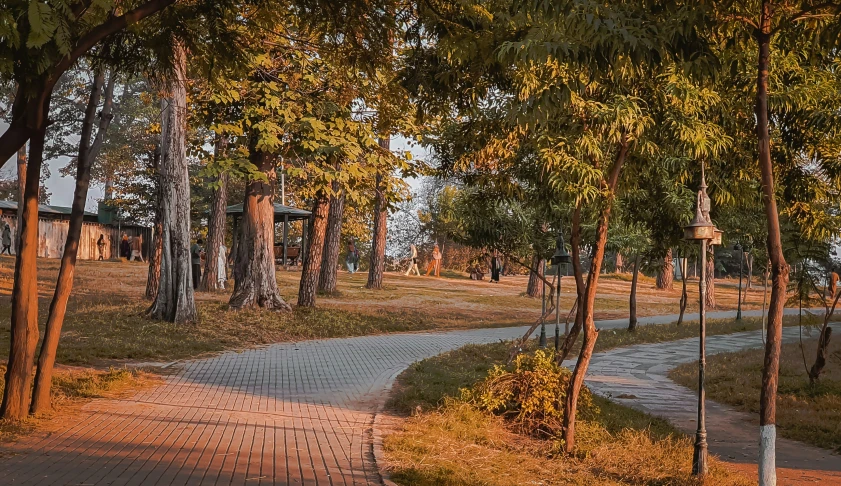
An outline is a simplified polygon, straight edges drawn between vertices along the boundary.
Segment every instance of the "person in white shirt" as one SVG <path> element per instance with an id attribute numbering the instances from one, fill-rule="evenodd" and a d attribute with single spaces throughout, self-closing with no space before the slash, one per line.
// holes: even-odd
<path id="1" fill-rule="evenodd" d="M 217 260 L 217 271 L 218 285 L 220 289 L 225 289 L 225 285 L 227 281 L 227 249 L 224 244 L 220 244 Z"/>
<path id="2" fill-rule="evenodd" d="M 409 267 L 405 275 L 408 276 L 414 271 L 417 276 L 421 276 L 417 263 L 417 259 L 418 255 L 416 246 L 413 244 L 411 244 L 410 247 L 411 254 Z"/>

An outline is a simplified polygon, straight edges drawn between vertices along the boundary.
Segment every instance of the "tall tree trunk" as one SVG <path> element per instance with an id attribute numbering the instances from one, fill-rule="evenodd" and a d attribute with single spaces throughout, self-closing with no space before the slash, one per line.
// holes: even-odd
<path id="1" fill-rule="evenodd" d="M 148 312 L 149 316 L 154 319 L 181 323 L 194 321 L 197 317 L 193 291 L 190 246 L 190 190 L 186 144 L 186 52 L 182 43 L 174 40 L 173 53 L 173 72 L 167 82 L 167 99 L 162 100 L 162 158 L 160 166 L 161 208 L 161 246 L 160 275 L 157 295 Z"/>
<path id="2" fill-rule="evenodd" d="M 668 248 L 665 252 L 662 263 L 662 265 L 658 270 L 656 282 L 656 288 L 662 290 L 673 290 L 674 268 L 672 253 L 672 249 Z"/>
<path id="3" fill-rule="evenodd" d="M 206 250 L 205 268 L 203 273 L 201 286 L 203 290 L 214 291 L 220 289 L 219 282 L 218 260 L 220 249 L 224 242 L 226 223 L 227 195 L 228 172 L 222 172 L 217 176 L 216 185 L 213 191 L 210 216 L 208 224 L 208 236 Z M 225 141 L 222 137 L 218 135 L 213 156 L 217 159 L 223 157 Z"/>
<path id="4" fill-rule="evenodd" d="M 25 144 L 17 151 L 17 173 L 18 195 L 18 205 L 16 229 L 15 248 L 15 255 L 19 254 L 20 250 L 21 234 L 20 230 L 23 217 L 23 211 L 22 211 L 24 199 L 26 177 L 27 159 L 26 146 Z"/>
<path id="5" fill-rule="evenodd" d="M 681 266 L 681 270 L 682 290 L 680 302 L 679 304 L 680 308 L 679 317 L 677 323 L 678 326 L 682 324 L 683 322 L 685 311 L 688 303 L 687 282 L 687 278 L 688 262 L 686 257 L 679 260 Z"/>
<path id="6" fill-rule="evenodd" d="M 754 258 L 751 253 L 745 253 L 746 270 L 746 274 L 745 291 L 752 289 L 752 279 Z"/>
<path id="7" fill-rule="evenodd" d="M 572 452 L 575 447 L 575 424 L 577 409 L 577 403 L 597 338 L 593 312 L 599 275 L 604 257 L 610 214 L 620 173 L 628 151 L 628 142 L 623 138 L 622 142 L 618 148 L 618 153 L 608 178 L 604 185 L 607 192 L 606 199 L 600 212 L 596 228 L 596 236 L 592 253 L 590 270 L 588 274 L 585 292 L 582 302 L 583 328 L 584 332 L 582 346 L 577 363 L 570 378 L 564 407 L 563 422 L 563 435 L 565 451 Z"/>
<path id="8" fill-rule="evenodd" d="M 530 270 L 526 293 L 529 297 L 536 298 L 541 295 L 541 286 L 544 281 L 539 277 L 543 275 L 543 261 L 537 253 L 536 251 L 532 257 L 531 267 L 539 272 L 536 273 Z"/>
<path id="9" fill-rule="evenodd" d="M 583 277 L 583 270 L 580 259 L 581 241 L 581 208 L 582 204 L 579 202 L 574 210 L 572 219 L 570 244 L 571 248 L 571 260 L 573 268 L 573 273 L 576 286 L 576 314 L 573 326 L 567 334 L 556 358 L 559 364 L 563 362 L 571 351 L 583 326 L 583 301 L 586 287 Z"/>
<path id="10" fill-rule="evenodd" d="M 634 266 L 629 299 L 629 324 L 628 331 L 634 332 L 637 327 L 637 297 L 636 299 L 639 270 L 640 256 L 641 255 L 637 254 L 634 261 Z"/>
<path id="11" fill-rule="evenodd" d="M 273 190 L 276 177 L 274 155 L 257 149 L 257 135 L 253 134 L 250 152 L 250 160 L 266 178 L 265 182 L 258 179 L 251 179 L 247 185 L 240 230 L 240 238 L 234 269 L 235 287 L 229 302 L 230 308 L 237 309 L 256 306 L 271 309 L 291 311 L 291 307 L 280 296 L 277 284 L 274 254 L 274 221 Z"/>
<path id="12" fill-rule="evenodd" d="M 755 33 L 758 45 L 756 112 L 758 148 L 758 158 L 761 174 L 763 202 L 767 221 L 767 245 L 768 255 L 771 262 L 772 286 L 768 314 L 768 322 L 760 401 L 760 438 L 759 483 L 762 486 L 776 485 L 775 454 L 776 428 L 776 401 L 778 382 L 783 314 L 789 269 L 784 257 L 782 244 L 778 210 L 776 206 L 773 168 L 770 150 L 770 136 L 768 126 L 768 83 L 770 64 L 771 19 L 773 12 L 773 6 L 769 0 L 763 0 L 761 4 L 761 13 L 759 27 Z"/>
<path id="13" fill-rule="evenodd" d="M 299 288 L 298 306 L 305 307 L 314 307 L 316 302 L 316 293 L 322 260 L 330 206 L 329 199 L 320 191 L 315 201 L 312 213 L 313 217 L 309 227 L 309 249 L 305 256 Z"/>
<path id="14" fill-rule="evenodd" d="M 385 264 L 385 254 L 387 223 L 387 203 L 385 195 L 386 188 L 384 187 L 387 177 L 378 172 L 376 178 L 376 188 L 372 244 L 371 248 L 369 273 L 366 288 L 371 289 L 381 289 L 383 275 Z M 387 151 L 390 149 L 390 138 L 380 138 L 379 143 L 381 148 Z"/>
<path id="15" fill-rule="evenodd" d="M 50 392 L 54 365 L 67 305 L 72 289 L 78 250 L 84 218 L 84 213 L 90 181 L 91 165 L 98 155 L 111 119 L 114 88 L 114 75 L 110 78 L 105 93 L 105 97 L 96 139 L 91 143 L 93 127 L 105 80 L 104 70 L 100 69 L 95 76 L 81 131 L 80 142 L 77 159 L 77 175 L 67 235 L 54 294 L 49 311 L 44 338 L 39 356 L 31 407 L 32 414 L 44 412 L 50 409 Z"/>
<path id="16" fill-rule="evenodd" d="M 0 418 L 15 420 L 23 419 L 29 410 L 33 369 L 36 349 L 39 337 L 38 318 L 37 260 L 38 240 L 38 215 L 40 172 L 42 163 L 46 131 L 46 125 L 42 124 L 30 141 L 30 151 L 27 166 L 23 205 L 19 212 L 24 214 L 19 228 L 20 246 L 16 260 L 11 302 L 10 348 L 5 378 L 5 386 L 2 404 L 0 404 Z M 43 108 L 49 111 L 49 101 Z"/>
<path id="17" fill-rule="evenodd" d="M 715 263 L 714 246 L 709 244 L 709 252 L 707 256 L 706 267 L 706 304 L 706 308 L 711 309 L 716 309 L 715 286 Z"/>
<path id="18" fill-rule="evenodd" d="M 337 283 L 338 261 L 340 251 L 342 222 L 344 210 L 345 198 L 345 192 L 341 191 L 338 182 L 333 182 L 333 193 L 330 197 L 328 221 L 327 225 L 318 286 L 318 290 L 323 293 L 330 294 L 334 294 L 337 290 Z"/>
<path id="19" fill-rule="evenodd" d="M 148 270 L 145 297 L 150 300 L 154 300 L 158 293 L 161 269 L 162 249 L 162 236 L 163 232 L 162 219 L 162 189 L 160 169 L 160 146 L 155 151 L 153 158 L 154 178 L 156 194 L 155 204 L 156 208 L 153 230 L 153 240 L 150 247 L 150 252 L 148 260 Z"/>

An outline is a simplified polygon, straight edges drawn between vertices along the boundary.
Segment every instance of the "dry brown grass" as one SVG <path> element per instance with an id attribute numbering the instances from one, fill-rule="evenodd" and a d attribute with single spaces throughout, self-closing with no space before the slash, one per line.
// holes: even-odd
<path id="1" fill-rule="evenodd" d="M 777 429 L 779 434 L 785 437 L 841 452 L 841 340 L 835 339 L 830 346 L 831 355 L 819 384 L 810 385 L 804 365 L 799 342 L 782 345 L 777 406 Z M 706 389 L 709 398 L 758 416 L 761 380 L 764 352 L 762 348 L 738 352 L 714 355 L 708 358 Z M 674 381 L 697 390 L 697 363 L 688 363 L 673 370 L 669 375 Z M 806 361 L 810 367 L 814 361 L 817 339 L 804 339 Z"/>

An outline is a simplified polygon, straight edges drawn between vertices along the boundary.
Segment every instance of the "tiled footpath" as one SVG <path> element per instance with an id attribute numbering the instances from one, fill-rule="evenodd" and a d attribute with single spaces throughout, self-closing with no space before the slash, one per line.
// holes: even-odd
<path id="1" fill-rule="evenodd" d="M 381 479 L 373 459 L 372 430 L 374 415 L 396 375 L 412 362 L 472 343 L 487 343 L 521 336 L 525 328 L 514 328 L 389 335 L 278 344 L 241 352 L 228 352 L 214 358 L 183 362 L 177 373 L 167 377 L 164 385 L 127 399 L 92 401 L 74 421 L 49 434 L 25 439 L 11 446 L 12 455 L 0 458 L 0 485 L 248 485 L 252 484 L 319 485 L 381 484 Z M 601 365 L 594 362 L 594 375 L 606 376 L 610 369 L 622 377 L 623 363 Z M 603 329 L 625 326 L 618 320 L 600 324 Z M 641 324 L 663 322 L 663 316 L 641 320 Z"/>
<path id="2" fill-rule="evenodd" d="M 697 395 L 688 389 L 674 383 L 667 376 L 670 370 L 683 363 L 698 362 L 699 340 L 695 338 L 671 342 L 631 346 L 594 355 L 585 381 L 593 392 L 650 414 L 666 418 L 679 429 L 693 436 L 697 427 Z M 758 455 L 758 418 L 754 415 L 737 412 L 730 408 L 707 400 L 707 426 L 709 450 L 729 462 L 755 465 Z M 841 456 L 816 448 L 777 437 L 777 467 L 789 471 L 781 471 L 783 484 L 797 484 L 814 483 L 841 485 Z M 763 347 L 761 333 L 755 331 L 707 338 L 707 355 Z M 798 328 L 789 326 L 783 330 L 783 342 L 795 342 L 799 339 Z M 565 365 L 572 367 L 575 361 L 566 361 Z M 755 472 L 754 466 L 747 471 Z M 841 330 L 837 324 L 834 331 Z"/>

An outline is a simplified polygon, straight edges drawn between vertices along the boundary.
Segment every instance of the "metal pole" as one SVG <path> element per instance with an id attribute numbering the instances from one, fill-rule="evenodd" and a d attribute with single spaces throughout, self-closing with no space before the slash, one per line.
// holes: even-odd
<path id="1" fill-rule="evenodd" d="M 560 321 L 560 304 L 561 282 L 562 277 L 560 267 L 561 269 L 561 265 L 559 262 L 556 266 L 557 278 L 556 312 L 555 340 L 555 349 L 556 353 L 559 349 L 560 343 L 560 333 L 559 329 Z"/>
<path id="2" fill-rule="evenodd" d="M 744 253 L 743 248 L 740 247 L 739 251 L 740 255 L 740 271 L 739 275 L 738 296 L 738 305 L 736 319 L 739 322 L 742 318 L 742 312 L 741 308 L 742 300 L 742 289 L 743 267 Z"/>
<path id="3" fill-rule="evenodd" d="M 699 292 L 700 297 L 699 316 L 700 331 L 699 348 L 699 380 L 697 429 L 693 455 L 692 474 L 698 476 L 705 476 L 708 471 L 707 459 L 708 455 L 707 436 L 705 425 L 705 343 L 706 331 L 705 327 L 706 321 L 705 303 L 706 293 L 706 266 L 707 240 L 701 240 L 701 256 L 704 260 L 700 266 Z"/>
<path id="4" fill-rule="evenodd" d="M 546 286 L 545 282 L 546 274 L 546 264 L 544 259 L 542 265 L 543 274 L 541 279 L 542 289 L 542 302 L 541 325 L 541 330 L 539 340 L 539 345 L 541 348 L 545 348 L 547 344 L 546 330 L 545 325 L 546 301 Z"/>

